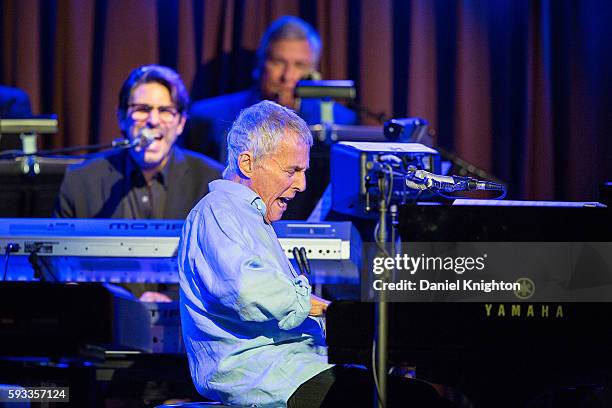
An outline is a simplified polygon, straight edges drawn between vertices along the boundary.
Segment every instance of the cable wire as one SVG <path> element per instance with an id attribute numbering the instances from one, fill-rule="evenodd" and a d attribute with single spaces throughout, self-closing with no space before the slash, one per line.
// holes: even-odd
<path id="1" fill-rule="evenodd" d="M 8 267 L 10 255 L 12 252 L 18 248 L 17 244 L 13 243 L 8 243 L 5 250 L 4 261 L 4 270 L 3 277 L 2 281 L 6 281 L 8 271 Z"/>
<path id="2" fill-rule="evenodd" d="M 382 400 L 381 395 L 381 391 L 377 374 L 376 357 L 376 341 L 375 337 L 374 337 L 372 345 L 372 352 L 371 356 L 372 362 L 372 373 L 375 386 L 376 390 L 377 399 L 380 405 L 384 408 L 384 403 Z"/>

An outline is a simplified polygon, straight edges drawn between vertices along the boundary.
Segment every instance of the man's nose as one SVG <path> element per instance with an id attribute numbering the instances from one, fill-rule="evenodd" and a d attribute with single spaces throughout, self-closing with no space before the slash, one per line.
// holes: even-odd
<path id="1" fill-rule="evenodd" d="M 291 64 L 287 64 L 284 69 L 283 71 L 282 78 L 283 82 L 288 83 L 296 83 L 300 80 L 302 75 L 302 71 Z"/>
<path id="2" fill-rule="evenodd" d="M 149 112 L 149 116 L 148 117 L 147 122 L 151 127 L 155 127 L 159 125 L 160 121 L 160 113 L 158 109 L 154 108 Z"/>
<path id="3" fill-rule="evenodd" d="M 302 192 L 306 190 L 306 176 L 305 172 L 299 172 L 299 174 L 294 184 L 294 188 L 299 192 Z"/>

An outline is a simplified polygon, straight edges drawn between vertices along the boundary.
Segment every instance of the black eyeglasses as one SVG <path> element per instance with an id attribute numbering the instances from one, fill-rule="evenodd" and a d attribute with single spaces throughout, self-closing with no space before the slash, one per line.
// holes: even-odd
<path id="1" fill-rule="evenodd" d="M 157 107 L 145 104 L 128 104 L 128 110 L 129 116 L 135 121 L 144 121 L 148 119 L 150 115 L 153 110 L 157 109 L 159 116 L 160 121 L 167 123 L 171 122 L 175 119 L 178 114 L 178 112 L 176 108 L 169 106 L 157 106 Z"/>

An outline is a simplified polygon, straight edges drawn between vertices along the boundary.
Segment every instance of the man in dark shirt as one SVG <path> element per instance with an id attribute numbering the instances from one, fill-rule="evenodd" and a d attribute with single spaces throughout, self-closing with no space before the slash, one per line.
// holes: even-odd
<path id="1" fill-rule="evenodd" d="M 183 83 L 178 74 L 170 68 L 156 65 L 147 65 L 133 70 L 123 85 L 119 95 L 118 115 L 119 125 L 123 136 L 131 140 L 148 141 L 128 150 L 115 151 L 68 169 L 62 184 L 54 213 L 55 217 L 80 218 L 178 219 L 184 219 L 192 208 L 208 191 L 208 182 L 221 177 L 222 165 L 207 157 L 175 146 L 176 140 L 184 128 L 189 99 Z M 143 301 L 169 301 L 176 296 L 176 285 L 160 287 L 154 284 L 130 284 L 129 289 Z"/>
<path id="2" fill-rule="evenodd" d="M 317 99 L 296 99 L 293 92 L 299 79 L 319 74 L 316 71 L 319 64 L 322 46 L 320 36 L 311 25 L 294 16 L 285 16 L 274 21 L 262 36 L 257 53 L 257 65 L 253 73 L 256 84 L 248 90 L 195 102 L 191 107 L 186 131 L 183 137 L 185 145 L 195 150 L 201 151 L 225 164 L 227 148 L 226 134 L 232 123 L 242 110 L 262 100 L 271 100 L 293 110 L 309 125 L 323 123 L 321 101 Z M 310 170 L 307 176 L 308 189 L 291 204 L 285 214 L 284 219 L 306 219 L 329 183 L 329 145 L 316 140 L 311 152 Z M 332 103 L 333 122 L 337 124 L 350 125 L 357 123 L 357 114 L 340 104 Z"/>
<path id="3" fill-rule="evenodd" d="M 169 68 L 156 65 L 148 65 L 135 69 L 124 83 L 119 95 L 118 118 L 122 135 L 131 140 L 147 140 L 151 143 L 127 150 L 115 151 L 68 169 L 61 187 L 54 216 L 85 218 L 184 219 L 190 210 L 208 191 L 208 183 L 219 177 L 222 169 L 219 163 L 205 156 L 173 146 L 185 126 L 188 95 L 178 73 Z"/>

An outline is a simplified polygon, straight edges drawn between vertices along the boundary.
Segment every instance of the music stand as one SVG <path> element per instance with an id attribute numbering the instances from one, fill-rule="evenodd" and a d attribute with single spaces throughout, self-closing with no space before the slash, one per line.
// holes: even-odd
<path id="1" fill-rule="evenodd" d="M 37 134 L 52 134 L 57 133 L 58 125 L 57 115 L 41 115 L 28 118 L 0 118 L 0 139 L 3 134 L 9 133 L 12 134 L 19 134 L 22 144 L 22 151 L 27 159 L 22 161 L 22 169 L 23 173 L 32 175 L 40 173 L 40 167 L 38 162 L 33 155 L 37 152 Z"/>
<path id="2" fill-rule="evenodd" d="M 383 128 L 379 126 L 347 125 L 323 124 L 310 125 L 310 129 L 315 138 L 322 142 L 326 141 L 330 143 L 341 141 L 388 142 L 383 132 Z"/>
<path id="3" fill-rule="evenodd" d="M 308 80 L 304 79 L 299 81 L 296 85 L 294 92 L 296 98 L 308 99 L 320 99 L 320 108 L 321 122 L 327 124 L 332 124 L 335 122 L 333 108 L 333 99 L 340 99 L 351 100 L 356 97 L 356 89 L 352 80 Z"/>

